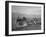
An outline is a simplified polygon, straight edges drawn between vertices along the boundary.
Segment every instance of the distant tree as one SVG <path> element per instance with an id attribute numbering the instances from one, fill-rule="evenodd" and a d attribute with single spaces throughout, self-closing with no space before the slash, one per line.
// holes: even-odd
<path id="1" fill-rule="evenodd" d="M 23 17 L 23 20 L 26 21 L 26 17 Z"/>
<path id="2" fill-rule="evenodd" d="M 34 21 L 38 21 L 38 19 L 36 17 L 32 19 L 34 19 Z"/>
<path id="3" fill-rule="evenodd" d="M 19 22 L 21 20 L 19 16 L 17 18 L 17 22 Z"/>

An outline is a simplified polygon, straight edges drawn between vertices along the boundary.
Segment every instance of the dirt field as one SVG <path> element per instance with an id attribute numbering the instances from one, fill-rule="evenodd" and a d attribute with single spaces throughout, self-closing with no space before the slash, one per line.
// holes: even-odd
<path id="1" fill-rule="evenodd" d="M 40 30 L 41 28 L 41 24 L 39 23 L 35 23 L 37 24 L 31 23 L 33 24 L 27 24 L 27 26 L 23 27 L 16 27 L 16 25 L 13 25 L 13 26 L 12 30 L 14 31 L 18 31 L 22 30 L 20 31 L 25 30 Z"/>

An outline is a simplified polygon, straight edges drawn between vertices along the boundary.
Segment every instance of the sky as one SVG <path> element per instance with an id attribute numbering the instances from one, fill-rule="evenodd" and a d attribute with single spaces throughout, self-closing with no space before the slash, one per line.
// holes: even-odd
<path id="1" fill-rule="evenodd" d="M 41 15 L 41 7 L 31 6 L 14 6 L 13 4 L 12 8 L 12 12 L 15 13 L 24 14 L 29 16 L 32 15 L 39 15 L 37 16 Z"/>

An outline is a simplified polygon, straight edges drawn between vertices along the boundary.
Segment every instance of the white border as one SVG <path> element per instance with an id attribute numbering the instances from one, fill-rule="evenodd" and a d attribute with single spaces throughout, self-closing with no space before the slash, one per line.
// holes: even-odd
<path id="1" fill-rule="evenodd" d="M 43 7 L 44 9 L 43 5 L 37 4 L 27 4 L 15 3 L 9 3 L 9 35 L 14 34 L 21 34 L 32 33 L 42 33 L 43 31 L 44 24 L 43 21 L 44 21 L 43 18 L 44 14 L 43 16 Z M 12 31 L 12 22 L 11 17 L 12 19 L 11 12 L 11 7 L 12 5 L 21 6 L 36 6 L 41 7 L 41 24 L 42 22 L 41 26 L 41 30 L 34 30 L 22 31 Z"/>

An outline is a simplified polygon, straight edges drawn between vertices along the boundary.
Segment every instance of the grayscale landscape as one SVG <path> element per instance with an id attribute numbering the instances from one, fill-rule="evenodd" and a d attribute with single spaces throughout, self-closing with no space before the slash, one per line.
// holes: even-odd
<path id="1" fill-rule="evenodd" d="M 33 6 L 17 6 L 13 5 L 11 11 L 12 9 L 12 31 L 18 31 L 31 30 L 40 30 L 41 28 L 41 7 Z"/>

